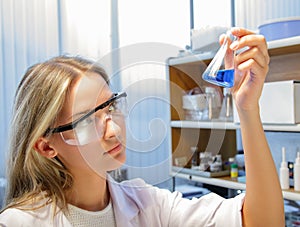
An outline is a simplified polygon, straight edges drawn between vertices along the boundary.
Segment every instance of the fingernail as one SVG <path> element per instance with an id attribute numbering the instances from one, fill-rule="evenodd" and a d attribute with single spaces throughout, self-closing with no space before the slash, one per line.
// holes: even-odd
<path id="1" fill-rule="evenodd" d="M 240 30 L 240 27 L 232 27 L 231 30 L 231 32 L 236 32 L 237 34 Z"/>
<path id="2" fill-rule="evenodd" d="M 238 42 L 236 41 L 234 41 L 230 46 L 231 49 L 233 50 L 237 49 L 238 45 Z"/>

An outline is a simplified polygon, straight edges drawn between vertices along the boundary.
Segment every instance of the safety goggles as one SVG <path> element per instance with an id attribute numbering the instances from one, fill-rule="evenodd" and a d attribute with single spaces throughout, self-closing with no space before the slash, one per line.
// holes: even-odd
<path id="1" fill-rule="evenodd" d="M 124 124 L 124 119 L 127 114 L 127 103 L 126 99 L 127 95 L 125 91 L 122 93 L 115 93 L 110 99 L 91 110 L 76 120 L 70 123 L 59 126 L 55 128 L 49 128 L 46 133 L 47 134 L 59 133 L 64 141 L 65 142 L 70 145 L 85 145 L 98 140 L 98 139 L 103 137 L 106 126 L 108 120 L 112 120 L 115 124 L 120 125 Z"/>

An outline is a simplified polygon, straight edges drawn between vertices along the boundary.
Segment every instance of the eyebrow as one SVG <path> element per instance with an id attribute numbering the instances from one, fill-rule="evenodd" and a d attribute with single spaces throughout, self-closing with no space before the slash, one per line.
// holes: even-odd
<path id="1" fill-rule="evenodd" d="M 86 114 L 93 110 L 98 106 L 102 104 L 103 103 L 100 104 L 95 106 L 95 107 L 87 109 L 88 110 L 81 111 L 77 113 L 76 113 L 67 119 L 73 120 L 76 116 L 81 116 Z M 114 97 L 114 92 L 107 100 L 103 102 L 104 103 Z"/>
<path id="2" fill-rule="evenodd" d="M 93 109 L 88 109 L 90 110 L 87 110 L 76 113 L 67 119 L 73 120 L 71 119 L 73 119 L 77 117 L 77 116 L 81 116 L 87 113 L 91 110 Z"/>

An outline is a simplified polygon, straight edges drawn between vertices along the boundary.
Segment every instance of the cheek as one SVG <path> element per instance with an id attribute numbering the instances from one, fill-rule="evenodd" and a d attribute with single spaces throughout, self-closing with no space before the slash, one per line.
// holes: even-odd
<path id="1" fill-rule="evenodd" d="M 124 126 L 126 125 L 122 126 L 121 136 L 122 138 L 122 142 L 124 143 L 124 147 L 126 143 L 126 126 Z"/>
<path id="2" fill-rule="evenodd" d="M 124 164 L 126 158 L 125 147 L 126 146 L 123 146 L 121 151 L 118 155 L 114 156 L 111 156 L 107 154 L 104 154 L 104 148 L 102 147 L 100 142 L 96 142 L 88 145 L 84 146 L 83 146 L 79 149 L 80 154 L 81 154 L 84 161 L 91 169 L 99 175 L 101 175 L 106 172 L 109 171 L 116 169 L 120 167 Z"/>
<path id="3" fill-rule="evenodd" d="M 121 121 L 117 123 L 118 125 L 119 128 L 120 126 L 120 134 L 121 135 L 117 136 L 120 141 L 120 143 L 121 141 L 124 147 L 126 144 L 126 121 L 124 120 L 125 121 Z"/>
<path id="4" fill-rule="evenodd" d="M 70 148 L 70 145 L 69 148 L 59 151 L 57 157 L 62 161 L 66 168 L 72 172 L 76 169 L 76 171 L 79 170 L 86 170 L 88 166 L 84 159 L 79 151 L 76 146 Z"/>
<path id="5" fill-rule="evenodd" d="M 122 124 L 121 127 L 122 128 L 120 141 L 122 141 L 122 151 L 118 156 L 114 157 L 107 155 L 103 155 L 104 149 L 100 141 L 96 142 L 83 146 L 72 146 L 68 145 L 61 139 L 59 134 L 53 140 L 52 144 L 54 148 L 58 152 L 57 156 L 60 160 L 70 172 L 74 174 L 79 171 L 79 172 L 84 173 L 82 172 L 90 173 L 90 171 L 96 172 L 99 175 L 103 175 L 106 171 L 110 171 L 118 168 L 122 166 L 126 159 L 126 133 L 125 124 Z"/>
<path id="6" fill-rule="evenodd" d="M 57 151 L 57 156 L 63 164 L 64 164 L 66 168 L 72 172 L 73 169 L 86 169 L 87 165 L 84 160 L 77 146 L 72 146 L 68 145 L 64 142 L 59 134 L 54 134 L 51 139 L 51 144 L 53 148 Z"/>

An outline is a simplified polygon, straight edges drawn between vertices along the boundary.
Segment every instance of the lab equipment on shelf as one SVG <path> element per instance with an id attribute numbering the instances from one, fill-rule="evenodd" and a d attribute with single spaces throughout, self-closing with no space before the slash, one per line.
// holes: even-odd
<path id="1" fill-rule="evenodd" d="M 200 164 L 199 169 L 202 171 L 208 171 L 209 169 L 210 164 L 212 163 L 212 156 L 211 152 L 201 152 L 200 155 Z"/>
<path id="2" fill-rule="evenodd" d="M 200 87 L 196 87 L 186 92 L 187 93 L 182 96 L 182 107 L 184 111 L 186 120 L 202 120 L 203 116 L 203 113 L 206 108 L 207 105 L 206 96 Z"/>
<path id="3" fill-rule="evenodd" d="M 199 159 L 199 151 L 197 146 L 194 146 L 190 148 L 191 154 L 192 152 L 191 167 L 193 169 L 199 169 L 200 160 Z"/>
<path id="4" fill-rule="evenodd" d="M 223 162 L 222 164 L 222 158 L 221 154 L 217 154 L 213 159 L 212 163 L 210 165 L 210 171 L 213 172 L 217 172 L 222 171 L 223 167 L 222 169 Z"/>
<path id="5" fill-rule="evenodd" d="M 290 185 L 289 184 L 289 171 L 286 160 L 286 152 L 285 147 L 282 147 L 282 160 L 279 173 L 280 175 L 280 180 L 281 188 L 284 189 L 289 189 Z"/>
<path id="6" fill-rule="evenodd" d="M 223 88 L 223 97 L 222 104 L 220 112 L 219 118 L 221 121 L 225 121 L 232 122 L 233 120 L 233 101 L 231 92 L 229 88 Z"/>
<path id="7" fill-rule="evenodd" d="M 298 150 L 297 155 L 297 156 L 294 163 L 293 167 L 294 175 L 293 173 L 294 183 L 294 190 L 296 191 L 300 191 L 300 153 Z"/>
<path id="8" fill-rule="evenodd" d="M 232 163 L 230 166 L 230 174 L 231 178 L 236 179 L 238 176 L 238 167 L 237 163 Z"/>
<path id="9" fill-rule="evenodd" d="M 198 29 L 192 29 L 191 32 L 191 42 L 192 46 L 191 48 L 193 53 L 202 53 L 211 52 L 215 53 L 220 47 L 219 40 L 220 35 L 226 33 L 226 32 L 229 28 L 228 27 L 218 26 L 205 26 Z"/>
<path id="10" fill-rule="evenodd" d="M 219 116 L 220 111 L 221 107 L 221 101 L 220 94 L 216 88 L 212 87 L 205 87 L 205 91 L 207 103 L 205 110 L 203 111 L 203 115 L 202 119 L 204 120 L 208 120 L 217 119 Z"/>

